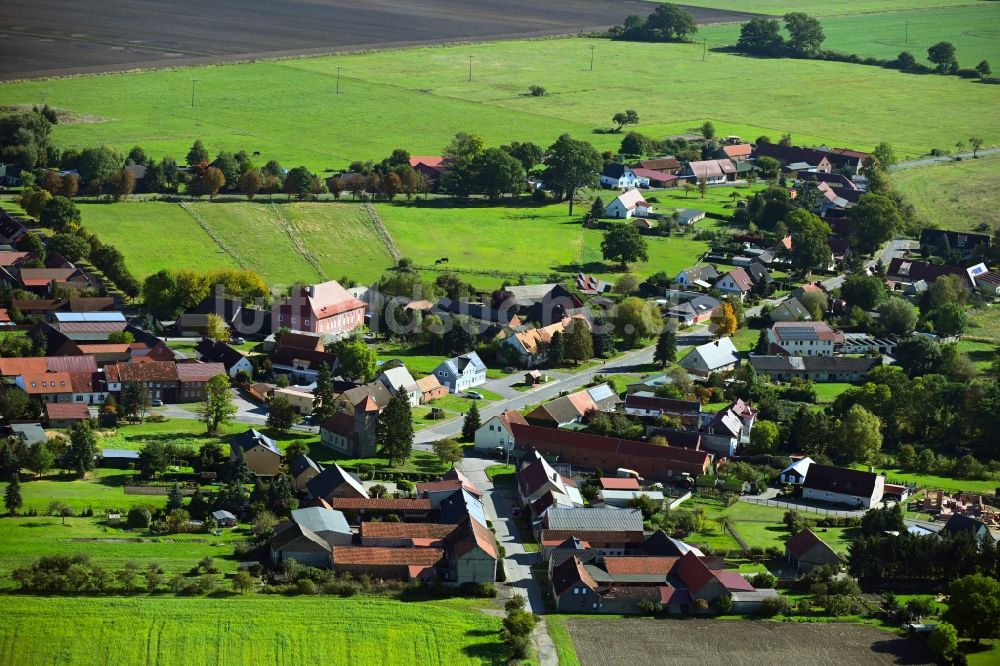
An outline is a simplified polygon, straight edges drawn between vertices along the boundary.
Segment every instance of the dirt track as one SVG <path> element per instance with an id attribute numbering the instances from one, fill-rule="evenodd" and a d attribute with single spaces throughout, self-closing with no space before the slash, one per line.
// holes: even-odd
<path id="1" fill-rule="evenodd" d="M 621 21 L 629 14 L 647 15 L 654 5 L 636 0 L 379 0 L 160 0 L 92 0 L 70 3 L 60 0 L 4 0 L 0 5 L 0 80 L 221 62 L 256 58 L 301 55 L 448 42 L 569 34 L 606 28 Z M 688 7 L 700 24 L 745 20 L 752 14 Z"/>
<path id="2" fill-rule="evenodd" d="M 645 618 L 616 619 L 586 619 L 566 621 L 582 666 L 605 666 L 612 663 L 666 666 L 757 666 L 761 664 L 772 666 L 886 666 L 894 665 L 927 666 L 934 663 L 919 642 L 865 626 L 831 623 L 808 624 L 755 621 L 731 621 L 696 619 L 656 620 Z"/>

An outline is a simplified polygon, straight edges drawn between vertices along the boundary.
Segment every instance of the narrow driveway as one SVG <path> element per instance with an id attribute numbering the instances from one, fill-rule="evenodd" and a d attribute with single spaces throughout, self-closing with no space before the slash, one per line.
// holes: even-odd
<path id="1" fill-rule="evenodd" d="M 963 159 L 976 159 L 980 157 L 992 155 L 1000 153 L 1000 148 L 990 148 L 976 151 L 974 158 L 973 152 L 966 152 L 948 156 L 930 157 L 898 163 L 888 169 L 891 171 L 903 170 L 916 167 L 952 162 L 959 157 Z"/>

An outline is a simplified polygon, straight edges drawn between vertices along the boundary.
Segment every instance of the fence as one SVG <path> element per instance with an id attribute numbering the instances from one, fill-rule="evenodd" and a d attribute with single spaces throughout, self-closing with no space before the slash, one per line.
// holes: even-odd
<path id="1" fill-rule="evenodd" d="M 858 515 L 859 511 L 830 509 L 795 503 L 785 502 L 777 500 L 752 498 L 748 497 L 740 497 L 741 501 L 791 510 L 813 513 L 821 515 L 841 517 L 854 517 Z"/>
<path id="2" fill-rule="evenodd" d="M 668 503 L 667 507 L 670 511 L 674 509 L 681 504 L 692 497 L 692 493 L 690 491 Z"/>

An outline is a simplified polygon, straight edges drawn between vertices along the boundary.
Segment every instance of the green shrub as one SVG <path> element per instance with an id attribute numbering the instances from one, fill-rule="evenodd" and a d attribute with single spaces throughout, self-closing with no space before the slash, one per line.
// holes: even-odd
<path id="1" fill-rule="evenodd" d="M 148 509 L 141 507 L 134 507 L 128 511 L 126 522 L 128 528 L 133 529 L 139 529 L 148 528 L 151 522 L 152 516 Z"/>

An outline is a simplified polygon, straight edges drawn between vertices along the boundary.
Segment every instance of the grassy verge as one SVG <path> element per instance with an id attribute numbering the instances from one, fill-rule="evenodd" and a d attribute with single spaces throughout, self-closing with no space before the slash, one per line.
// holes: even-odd
<path id="1" fill-rule="evenodd" d="M 576 654 L 575 648 L 568 630 L 565 624 L 565 618 L 550 614 L 545 617 L 549 635 L 555 645 L 558 659 L 559 666 L 580 666 L 580 662 Z"/>

